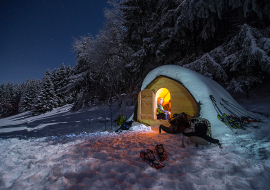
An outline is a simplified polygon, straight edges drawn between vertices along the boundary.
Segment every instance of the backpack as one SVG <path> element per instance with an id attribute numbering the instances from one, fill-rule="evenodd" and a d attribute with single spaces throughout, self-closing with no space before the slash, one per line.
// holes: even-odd
<path id="1" fill-rule="evenodd" d="M 208 135 L 207 134 L 208 128 L 206 124 L 204 123 L 196 123 L 195 126 L 195 131 L 202 136 Z"/>
<path id="2" fill-rule="evenodd" d="M 188 119 L 188 115 L 186 113 L 182 112 L 181 114 L 174 114 L 172 118 L 169 119 L 169 121 L 172 127 L 174 127 L 177 132 L 180 133 L 184 131 L 185 129 L 190 127 L 189 121 Z"/>
<path id="3" fill-rule="evenodd" d="M 129 130 L 129 129 L 131 126 L 133 121 L 129 121 L 127 122 L 123 122 L 125 123 L 121 124 L 120 128 L 115 131 L 116 132 L 118 132 L 120 129 L 120 131 L 125 130 Z"/>
<path id="4" fill-rule="evenodd" d="M 117 125 L 119 126 L 125 122 L 126 120 L 125 116 L 117 115 Z"/>
<path id="5" fill-rule="evenodd" d="M 196 118 L 191 119 L 190 123 L 192 128 L 196 129 L 194 130 L 197 131 L 202 134 L 207 134 L 211 137 L 212 136 L 211 129 L 211 124 L 207 119 L 198 117 Z"/>
<path id="6" fill-rule="evenodd" d="M 171 125 L 176 125 L 176 121 L 179 114 L 175 114 L 170 118 L 168 119 L 170 120 L 168 120 Z"/>

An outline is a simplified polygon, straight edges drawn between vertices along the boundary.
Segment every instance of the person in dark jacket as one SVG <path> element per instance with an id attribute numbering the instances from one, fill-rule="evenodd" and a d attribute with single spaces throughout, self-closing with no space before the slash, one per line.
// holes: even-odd
<path id="1" fill-rule="evenodd" d="M 189 133 L 182 132 L 182 134 L 188 137 L 195 136 L 200 137 L 211 143 L 218 144 L 220 146 L 222 145 L 220 144 L 218 139 L 215 139 L 207 135 L 207 125 L 202 123 L 199 123 L 195 125 L 195 131 L 193 132 L 187 132 Z"/>
<path id="2" fill-rule="evenodd" d="M 161 133 L 161 129 L 166 132 L 169 133 L 173 134 L 182 133 L 185 129 L 190 127 L 190 125 L 188 119 L 187 114 L 183 113 L 179 114 L 174 114 L 174 116 L 173 117 L 169 119 L 171 126 L 167 127 L 163 125 L 160 125 L 159 129 L 159 133 Z"/>

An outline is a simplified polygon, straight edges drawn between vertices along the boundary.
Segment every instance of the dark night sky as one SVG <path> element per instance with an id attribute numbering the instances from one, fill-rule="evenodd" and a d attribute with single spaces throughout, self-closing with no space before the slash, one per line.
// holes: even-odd
<path id="1" fill-rule="evenodd" d="M 74 39 L 88 34 L 97 35 L 105 20 L 104 13 L 105 7 L 108 7 L 107 0 L 0 0 L 0 85 L 4 82 L 21 83 L 29 79 L 37 78 L 42 79 L 46 70 L 49 68 L 51 71 L 55 68 L 60 68 L 62 63 L 73 66 L 76 64 L 75 54 L 72 49 Z"/>

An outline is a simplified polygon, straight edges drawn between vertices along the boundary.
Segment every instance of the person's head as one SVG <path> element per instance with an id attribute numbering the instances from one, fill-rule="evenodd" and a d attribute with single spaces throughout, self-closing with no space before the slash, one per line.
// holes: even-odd
<path id="1" fill-rule="evenodd" d="M 159 98 L 158 100 L 160 104 L 163 104 L 163 98 Z"/>

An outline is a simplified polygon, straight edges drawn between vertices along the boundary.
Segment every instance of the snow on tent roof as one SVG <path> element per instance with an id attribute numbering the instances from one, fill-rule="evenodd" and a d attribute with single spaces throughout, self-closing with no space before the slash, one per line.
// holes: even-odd
<path id="1" fill-rule="evenodd" d="M 217 118 L 217 113 L 208 95 L 213 95 L 216 99 L 218 103 L 220 102 L 222 98 L 245 110 L 245 109 L 238 104 L 233 98 L 223 87 L 213 80 L 193 71 L 183 67 L 174 65 L 165 65 L 157 68 L 151 71 L 145 78 L 142 85 L 141 90 L 145 89 L 156 79 L 161 76 L 164 76 L 174 80 L 182 84 L 192 95 L 195 98 L 196 102 L 200 104 L 200 117 L 208 119 L 211 123 L 212 129 L 212 133 L 214 137 L 227 133 L 231 133 L 231 130 Z M 228 111 L 219 104 L 219 107 L 223 113 L 229 114 Z"/>

